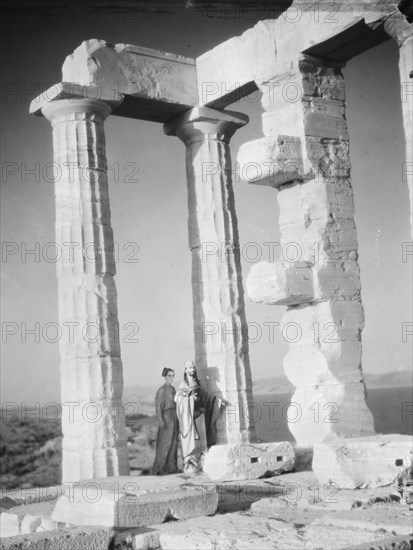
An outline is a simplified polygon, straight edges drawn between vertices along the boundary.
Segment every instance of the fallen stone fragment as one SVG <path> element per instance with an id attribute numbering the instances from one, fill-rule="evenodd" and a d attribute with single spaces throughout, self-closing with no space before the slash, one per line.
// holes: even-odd
<path id="1" fill-rule="evenodd" d="M 352 489 L 384 486 L 392 484 L 407 470 L 412 467 L 412 440 L 410 436 L 394 434 L 390 435 L 379 435 L 348 439 L 337 437 L 330 437 L 328 441 L 314 444 L 313 469 L 315 474 L 319 481 L 323 483 L 334 482 L 340 489 L 347 488 Z"/>
<path id="2" fill-rule="evenodd" d="M 274 474 L 292 470 L 294 465 L 295 455 L 294 449 L 291 443 L 287 442 L 276 442 L 278 443 L 254 444 L 224 445 L 218 445 L 211 448 L 206 457 L 204 465 L 204 472 L 213 480 L 250 480 L 257 479 L 266 474 Z"/>
<path id="3" fill-rule="evenodd" d="M 65 489 L 65 494 L 58 500 L 52 517 L 53 521 L 63 521 L 76 525 L 97 525 L 122 528 L 133 527 L 141 527 L 161 523 L 169 519 L 183 519 L 209 515 L 215 513 L 218 503 L 218 495 L 214 484 L 205 484 L 202 477 L 198 480 L 182 474 L 167 476 L 150 476 L 138 477 L 121 476 L 81 481 Z"/>
<path id="4" fill-rule="evenodd" d="M 113 540 L 113 548 L 117 549 L 126 548 L 136 550 L 147 550 L 158 549 L 160 546 L 160 532 L 155 528 L 140 528 L 138 529 L 117 531 Z"/>
<path id="5" fill-rule="evenodd" d="M 52 514 L 55 504 L 54 502 L 42 502 L 32 504 L 16 506 L 12 507 L 6 511 L 2 512 L 0 516 L 0 529 L 2 537 L 9 537 L 42 531 L 46 531 L 58 529 L 61 525 L 51 519 Z"/>

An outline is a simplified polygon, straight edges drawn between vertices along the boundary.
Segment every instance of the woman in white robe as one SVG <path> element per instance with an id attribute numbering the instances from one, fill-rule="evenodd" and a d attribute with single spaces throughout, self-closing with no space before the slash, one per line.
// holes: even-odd
<path id="1" fill-rule="evenodd" d="M 218 418 L 223 400 L 215 396 L 201 386 L 197 377 L 195 365 L 192 361 L 185 364 L 184 380 L 180 385 L 175 398 L 177 406 L 176 410 L 178 418 L 184 465 L 184 472 L 195 473 L 201 471 L 203 467 L 204 458 L 208 448 L 216 443 L 216 422 Z"/>

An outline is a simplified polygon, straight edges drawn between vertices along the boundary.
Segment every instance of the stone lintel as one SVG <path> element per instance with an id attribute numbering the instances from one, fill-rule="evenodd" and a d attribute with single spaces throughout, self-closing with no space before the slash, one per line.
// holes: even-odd
<path id="1" fill-rule="evenodd" d="M 383 18 L 377 20 L 368 25 L 363 17 L 357 23 L 352 23 L 340 32 L 313 46 L 303 51 L 303 53 L 328 61 L 334 62 L 342 65 L 355 56 L 386 41 L 390 37 L 382 30 Z"/>
<path id="2" fill-rule="evenodd" d="M 290 442 L 277 442 L 275 443 L 249 444 L 227 445 L 218 445 L 211 447 L 205 459 L 204 467 L 204 471 L 212 480 L 221 481 L 250 480 L 259 478 L 266 474 L 277 474 L 293 469 L 295 458 L 294 448 Z"/>
<path id="3" fill-rule="evenodd" d="M 394 11 L 394 5 L 379 4 L 375 6 L 343 2 L 334 3 L 335 13 L 320 10 L 318 21 L 314 9 L 306 9 L 299 0 L 293 3 L 291 7 L 277 18 L 260 21 L 241 35 L 225 41 L 196 59 L 199 103 L 208 106 L 228 105 L 232 98 L 246 89 L 253 91 L 253 83 L 260 87 L 262 83 L 272 80 L 278 73 L 288 69 L 292 60 L 297 59 L 304 52 L 314 54 L 319 44 L 324 58 L 339 61 L 345 60 L 383 41 L 386 37 L 380 27 L 385 18 Z M 352 38 L 355 34 L 360 50 L 354 51 L 355 45 Z M 363 46 L 366 35 L 369 41 Z"/>
<path id="4" fill-rule="evenodd" d="M 83 42 L 73 53 L 66 58 L 62 68 L 62 80 L 86 85 L 94 84 L 106 89 L 113 90 L 136 99 L 154 100 L 160 103 L 188 106 L 198 105 L 196 70 L 195 60 L 190 58 L 134 45 L 122 44 L 113 45 L 103 40 L 92 39 Z"/>
<path id="5" fill-rule="evenodd" d="M 249 117 L 245 114 L 238 112 L 212 109 L 208 107 L 197 106 L 177 117 L 164 125 L 164 131 L 166 135 L 177 136 L 184 141 L 195 133 L 206 134 L 222 134 L 229 139 L 237 129 L 245 125 L 249 122 Z"/>
<path id="6" fill-rule="evenodd" d="M 71 484 L 66 483 L 64 493 L 57 502 L 52 517 L 53 521 L 60 521 L 76 525 L 85 525 L 123 528 L 132 527 L 141 527 L 161 523 L 171 518 L 184 519 L 213 514 L 217 510 L 218 500 L 218 494 L 215 487 L 209 487 L 205 491 L 205 476 L 196 480 L 184 474 L 165 476 L 153 476 L 137 477 L 121 476 L 81 481 Z"/>

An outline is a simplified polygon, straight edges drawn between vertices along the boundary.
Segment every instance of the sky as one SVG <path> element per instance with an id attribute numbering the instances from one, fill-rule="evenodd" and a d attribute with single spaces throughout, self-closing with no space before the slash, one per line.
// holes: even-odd
<path id="1" fill-rule="evenodd" d="M 1 236 L 2 246 L 1 293 L 2 347 L 1 362 L 2 400 L 22 402 L 57 400 L 59 395 L 59 349 L 53 328 L 58 322 L 56 269 L 48 243 L 54 243 L 55 206 L 52 178 L 46 167 L 53 161 L 50 122 L 28 115 L 30 101 L 48 86 L 60 81 L 62 61 L 84 40 L 97 37 L 112 43 L 128 43 L 194 57 L 254 25 L 254 13 L 207 18 L 205 12 L 172 8 L 163 12 L 120 13 L 68 4 L 58 10 L 52 6 L 12 11 L 3 17 L 1 129 L 2 174 L 1 185 Z M 176 138 L 165 136 L 161 124 L 111 116 L 105 122 L 112 224 L 118 251 L 116 283 L 118 291 L 120 333 L 125 385 L 154 385 L 159 383 L 163 366 L 173 367 L 181 379 L 184 362 L 193 357 L 191 265 L 187 231 L 187 207 L 184 145 Z M 407 184 L 402 181 L 404 154 L 397 47 L 391 40 L 350 60 L 344 70 L 347 94 L 347 114 L 351 144 L 352 178 L 356 208 L 363 300 L 366 322 L 363 332 L 363 367 L 366 372 L 381 373 L 411 367 L 411 340 L 402 341 L 402 324 L 411 322 L 411 257 L 403 259 L 402 248 L 410 236 Z M 239 227 L 244 282 L 253 262 L 269 259 L 264 242 L 279 242 L 277 191 L 234 181 L 234 187 Z M 246 298 L 246 320 L 259 328 L 249 345 L 253 379 L 282 375 L 287 345 L 277 331 L 273 340 L 265 322 L 279 322 L 285 308 L 252 303 Z M 230 109 L 248 114 L 251 122 L 236 133 L 231 142 L 233 165 L 240 144 L 262 137 L 260 100 L 255 94 L 232 105 Z"/>

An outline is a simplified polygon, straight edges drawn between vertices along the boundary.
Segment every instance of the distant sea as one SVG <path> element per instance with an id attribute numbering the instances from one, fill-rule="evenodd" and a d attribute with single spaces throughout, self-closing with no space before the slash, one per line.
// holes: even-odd
<path id="1" fill-rule="evenodd" d="M 396 433 L 407 435 L 413 435 L 413 410 L 412 387 L 396 388 L 377 388 L 368 390 L 367 401 L 368 406 L 374 417 L 375 433 L 388 434 Z M 281 394 L 254 395 L 254 401 L 258 404 L 253 414 L 258 418 L 255 427 L 257 437 L 265 442 L 276 441 L 294 441 L 293 437 L 288 428 L 286 417 L 287 407 L 291 400 L 292 393 L 285 393 Z M 309 412 L 315 415 L 315 410 Z M 403 416 L 403 407 L 406 414 Z"/>

